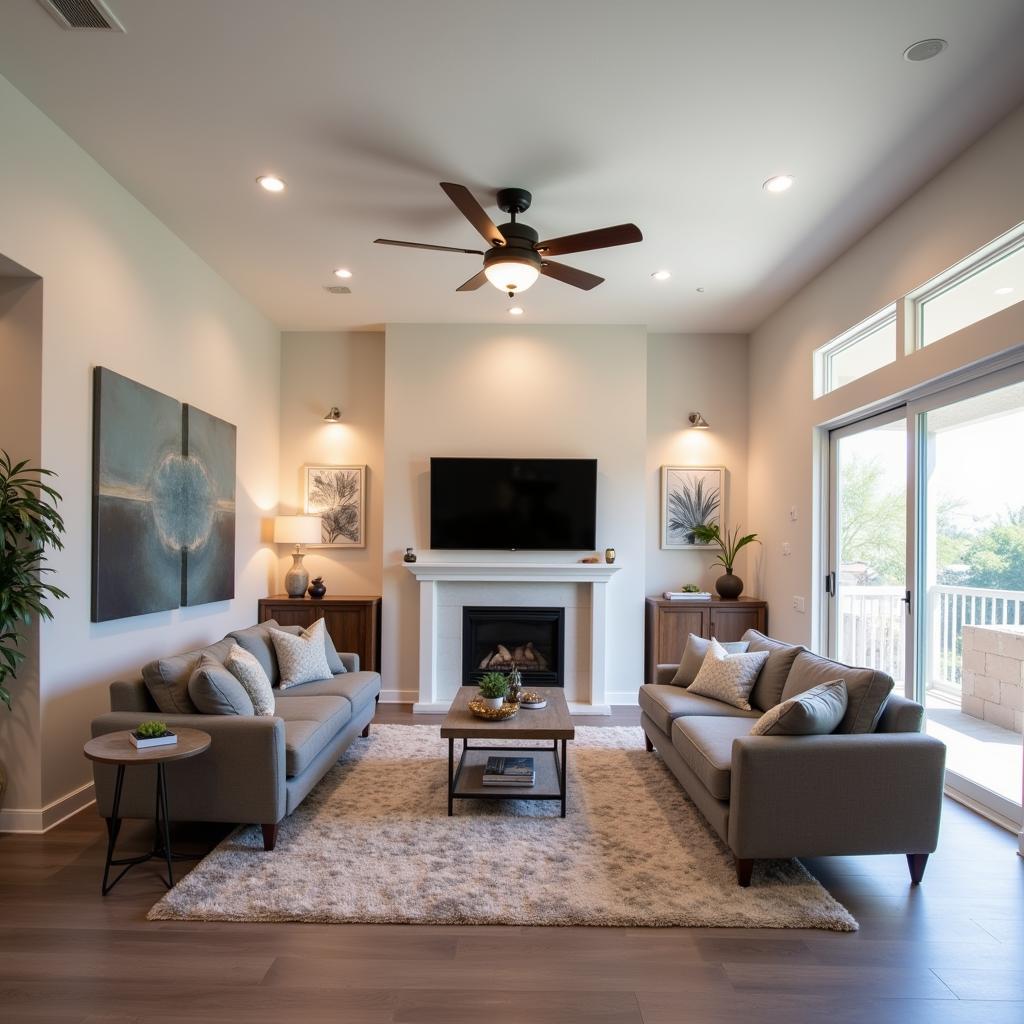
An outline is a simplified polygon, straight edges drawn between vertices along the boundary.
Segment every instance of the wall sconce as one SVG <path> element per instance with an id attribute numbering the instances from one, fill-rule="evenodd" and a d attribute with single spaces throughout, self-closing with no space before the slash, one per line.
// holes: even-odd
<path id="1" fill-rule="evenodd" d="M 342 418 L 340 410 L 337 406 L 332 406 L 325 416 L 323 418 L 324 421 L 330 423 L 336 423 L 340 422 Z"/>
<path id="2" fill-rule="evenodd" d="M 705 430 L 709 428 L 710 425 L 700 412 L 695 412 L 690 414 L 688 418 L 692 428 Z"/>

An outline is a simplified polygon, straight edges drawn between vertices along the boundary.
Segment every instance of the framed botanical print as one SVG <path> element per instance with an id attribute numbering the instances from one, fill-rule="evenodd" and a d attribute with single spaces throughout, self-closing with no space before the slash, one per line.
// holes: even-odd
<path id="1" fill-rule="evenodd" d="M 725 467 L 661 466 L 661 549 L 682 549 L 702 545 L 694 536 L 694 528 L 703 525 L 718 525 L 721 529 L 725 514 L 724 501 Z"/>
<path id="2" fill-rule="evenodd" d="M 365 493 L 366 465 L 346 466 L 306 465 L 305 470 L 305 513 L 322 516 L 322 543 L 318 547 L 365 547 Z"/>

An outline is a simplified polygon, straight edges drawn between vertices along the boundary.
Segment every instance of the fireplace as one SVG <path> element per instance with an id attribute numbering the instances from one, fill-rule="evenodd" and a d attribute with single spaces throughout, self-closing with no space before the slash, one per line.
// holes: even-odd
<path id="1" fill-rule="evenodd" d="M 564 686 L 565 608 L 513 607 L 475 607 L 463 606 L 463 678 L 467 684 L 476 683 L 486 671 L 508 671 L 515 664 L 519 666 L 524 686 Z"/>

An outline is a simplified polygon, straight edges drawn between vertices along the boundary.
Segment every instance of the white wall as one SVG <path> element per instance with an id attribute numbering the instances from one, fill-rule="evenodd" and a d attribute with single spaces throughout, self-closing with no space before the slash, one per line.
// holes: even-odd
<path id="1" fill-rule="evenodd" d="M 400 562 L 404 548 L 411 545 L 428 558 L 429 512 L 428 472 L 430 456 L 595 457 L 599 460 L 597 548 L 616 547 L 622 568 L 609 586 L 609 690 L 634 695 L 641 671 L 645 549 L 646 333 L 639 327 L 512 327 L 481 325 L 390 325 L 386 330 L 383 681 L 386 699 L 416 700 L 418 686 L 418 586 Z M 510 553 L 504 557 L 542 562 L 544 554 Z M 458 555 L 472 560 L 473 552 Z"/>
<path id="2" fill-rule="evenodd" d="M 710 564 L 715 556 L 706 550 L 660 550 L 661 513 L 660 470 L 662 465 L 720 465 L 726 468 L 725 524 L 731 527 L 740 524 L 752 532 L 759 531 L 759 524 L 749 520 L 747 506 L 747 453 L 748 431 L 747 386 L 748 340 L 745 335 L 651 334 L 647 343 L 646 566 L 646 593 L 651 597 L 692 582 L 714 593 L 714 582 L 723 570 Z M 747 595 L 757 596 L 755 582 L 747 572 L 749 547 L 737 560 L 735 571 L 745 581 Z M 692 430 L 687 417 L 698 410 L 711 425 L 709 430 Z"/>
<path id="3" fill-rule="evenodd" d="M 382 583 L 384 424 L 384 334 L 380 332 L 286 332 L 282 334 L 281 364 L 280 513 L 301 513 L 304 505 L 304 466 L 308 464 L 367 465 L 366 547 L 309 549 L 304 561 L 312 577 L 323 576 L 329 595 L 380 595 Z M 288 548 L 282 548 L 274 588 L 279 594 L 284 591 L 283 577 L 292 563 Z M 342 410 L 342 423 L 326 424 L 322 417 L 335 404 Z"/>
<path id="4" fill-rule="evenodd" d="M 866 407 L 996 352 L 1024 342 L 1021 306 L 1002 312 L 978 331 L 961 333 L 896 362 L 815 402 L 812 398 L 812 353 L 816 347 L 923 283 L 1024 219 L 1024 108 L 1019 108 L 935 177 L 761 325 L 752 335 L 750 360 L 749 519 L 765 535 L 764 596 L 769 602 L 773 633 L 790 641 L 812 642 L 811 584 L 825 569 L 815 561 L 812 514 L 816 492 L 814 426 Z M 799 595 L 809 598 L 805 615 L 792 610 L 790 598 Z M 783 541 L 791 542 L 793 555 L 784 559 L 779 548 Z M 789 507 L 796 506 L 799 520 L 790 522 Z"/>
<path id="5" fill-rule="evenodd" d="M 72 597 L 55 605 L 56 620 L 41 629 L 42 807 L 23 808 L 20 824 L 49 823 L 78 806 L 92 775 L 80 751 L 93 716 L 108 708 L 106 685 L 160 653 L 186 649 L 220 637 L 230 628 L 255 619 L 257 599 L 270 591 L 277 557 L 260 539 L 261 518 L 275 509 L 278 485 L 280 335 L 278 331 L 4 79 L 0 78 L 0 233 L 4 254 L 43 277 L 42 462 L 58 472 L 68 530 L 66 549 L 52 558 L 60 586 Z M 95 625 L 90 622 L 91 370 L 99 363 L 237 425 L 236 598 L 232 601 Z"/>

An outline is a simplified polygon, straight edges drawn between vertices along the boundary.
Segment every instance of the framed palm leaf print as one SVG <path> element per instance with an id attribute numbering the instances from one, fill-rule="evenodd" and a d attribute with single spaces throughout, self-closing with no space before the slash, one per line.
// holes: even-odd
<path id="1" fill-rule="evenodd" d="M 725 512 L 725 467 L 714 467 L 663 466 L 661 470 L 661 549 L 680 549 L 705 546 L 695 539 L 693 531 L 696 526 L 717 524 L 721 529 Z"/>

